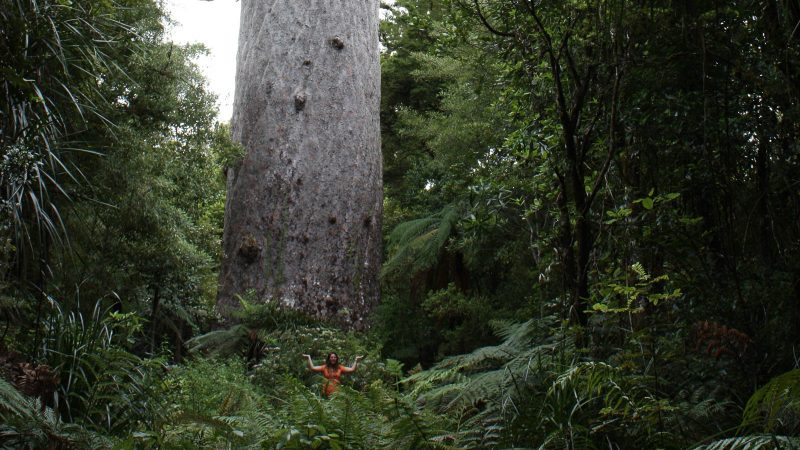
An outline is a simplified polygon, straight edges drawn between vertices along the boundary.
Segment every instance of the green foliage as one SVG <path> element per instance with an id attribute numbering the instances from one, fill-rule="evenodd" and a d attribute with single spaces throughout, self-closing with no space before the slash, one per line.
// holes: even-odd
<path id="1" fill-rule="evenodd" d="M 60 448 L 111 448 L 110 440 L 101 435 L 92 433 L 78 426 L 64 423 L 52 408 L 44 406 L 39 399 L 24 396 L 6 381 L 0 378 L 0 429 L 0 443 L 6 448 L 42 448 L 56 445 Z"/>
<path id="2" fill-rule="evenodd" d="M 86 298 L 101 298 L 114 291 L 124 310 L 149 315 L 149 337 L 140 337 L 154 354 L 166 337 L 179 358 L 184 338 L 210 319 L 216 288 L 215 263 L 221 231 L 224 191 L 221 165 L 241 152 L 230 140 L 228 127 L 215 125 L 214 97 L 205 90 L 204 81 L 192 59 L 205 50 L 198 46 L 178 46 L 164 40 L 165 11 L 153 0 L 108 3 L 91 0 L 30 2 L 13 0 L 2 8 L 2 99 L 0 103 L 2 166 L 2 241 L 7 244 L 0 267 L 15 298 L 32 303 L 17 310 L 29 322 L 40 322 L 47 294 L 64 299 L 78 288 Z M 51 245 L 58 240 L 67 245 Z"/>
<path id="3" fill-rule="evenodd" d="M 316 323 L 273 304 L 257 305 L 244 299 L 238 326 L 212 331 L 224 197 L 223 168 L 236 165 L 243 154 L 225 126 L 214 123 L 214 102 L 192 60 L 203 48 L 165 42 L 161 4 L 150 0 L 0 0 L 0 329 L 2 345 L 58 369 L 61 381 L 55 400 L 43 405 L 0 379 L 0 447 L 159 448 L 667 448 L 791 448 L 798 447 L 797 292 L 800 256 L 796 180 L 800 179 L 797 8 L 792 2 L 634 4 L 623 0 L 552 2 L 401 0 L 384 4 L 381 117 L 385 171 L 386 264 L 383 268 L 383 300 L 370 338 Z M 369 356 L 331 399 L 319 396 L 320 376 L 305 370 L 304 352 L 320 362 L 329 351 L 338 351 L 346 364 L 358 353 Z M 2 360 L 2 373 L 13 379 L 18 362 Z M 166 351 L 175 364 L 141 357 Z M 88 310 L 80 298 L 104 299 Z"/>
<path id="4" fill-rule="evenodd" d="M 188 341 L 189 351 L 193 353 L 200 353 L 206 356 L 215 357 L 226 357 L 238 354 L 245 348 L 250 337 L 250 331 L 245 325 L 235 325 L 225 329 L 212 331 L 195 337 Z"/>
<path id="5" fill-rule="evenodd" d="M 75 163 L 75 152 L 96 152 L 94 148 L 81 144 L 78 134 L 93 123 L 108 125 L 109 105 L 103 101 L 101 84 L 110 78 L 124 76 L 119 64 L 120 59 L 135 52 L 139 42 L 134 22 L 141 9 L 134 1 L 121 11 L 109 3 L 89 1 L 64 2 L 54 1 L 5 0 L 2 4 L 0 26 L 4 31 L 0 54 L 3 94 L 0 101 L 0 130 L 0 150 L 2 154 L 2 206 L 4 219 L 12 219 L 14 226 L 12 236 L 20 248 L 25 241 L 35 240 L 38 233 L 29 227 L 40 229 L 53 237 L 60 237 L 63 227 L 59 206 L 61 196 L 70 197 L 70 184 L 84 182 L 86 177 Z"/>
<path id="6" fill-rule="evenodd" d="M 217 166 L 224 168 L 233 167 L 237 165 L 245 155 L 245 151 L 241 144 L 231 140 L 230 133 L 230 125 L 225 123 L 215 125 L 213 133 L 213 147 L 215 151 L 217 159 Z"/>
<path id="7" fill-rule="evenodd" d="M 797 215 L 798 201 L 782 194 L 798 178 L 796 106 L 798 71 L 791 63 L 799 52 L 793 29 L 800 17 L 797 8 L 786 3 L 672 4 L 642 6 L 628 2 L 425 2 L 408 0 L 386 7 L 391 13 L 384 24 L 385 119 L 388 212 L 418 250 L 432 276 L 413 270 L 415 258 L 393 259 L 402 249 L 395 233 L 388 239 L 386 273 L 386 297 L 379 315 L 385 351 L 408 362 L 421 355 L 423 346 L 466 328 L 478 329 L 506 307 L 523 318 L 553 315 L 582 325 L 576 337 L 580 350 L 564 350 L 564 359 L 546 366 L 542 379 L 524 387 L 538 408 L 514 402 L 513 422 L 477 403 L 474 429 L 499 430 L 490 441 L 473 434 L 469 445 L 488 447 L 511 436 L 535 436 L 523 445 L 654 447 L 685 446 L 711 435 L 726 436 L 753 385 L 796 367 L 797 323 Z M 745 409 L 756 424 L 748 432 L 796 433 L 792 401 L 769 403 L 778 396 L 764 386 Z M 431 384 L 418 393 L 441 393 L 442 405 L 449 405 L 479 373 L 457 364 L 448 371 L 444 361 L 417 375 Z M 445 245 L 435 240 L 441 205 L 459 205 L 461 213 Z M 557 327 L 539 334 L 527 349 L 563 340 L 573 332 Z M 472 392 L 499 394 L 507 381 L 498 377 Z M 435 270 L 449 264 L 448 255 L 460 255 L 466 271 Z M 698 331 L 699 318 L 718 324 L 719 337 Z M 475 320 L 446 320 L 459 310 Z M 699 353 L 714 342 L 716 359 Z M 562 393 L 555 380 L 567 375 Z"/>
<path id="8" fill-rule="evenodd" d="M 800 369 L 795 369 L 772 379 L 753 394 L 748 401 L 744 409 L 741 428 L 757 430 L 767 433 L 786 433 L 791 435 L 800 432 Z"/>
<path id="9" fill-rule="evenodd" d="M 470 353 L 446 358 L 431 369 L 414 374 L 404 379 L 403 383 L 409 385 L 411 394 L 420 398 L 429 407 L 439 412 L 460 417 L 461 427 L 451 433 L 456 446 L 478 447 L 499 445 L 515 415 L 530 401 L 527 387 L 547 376 L 547 372 L 554 369 L 570 347 L 568 342 L 536 343 L 537 338 L 542 338 L 542 322 L 532 320 L 524 323 L 496 323 L 496 332 L 504 341 L 498 346 L 482 347 Z"/>
<path id="10" fill-rule="evenodd" d="M 316 363 L 321 365 L 329 352 L 335 352 L 339 355 L 341 363 L 350 366 L 357 355 L 362 355 L 366 358 L 357 371 L 343 377 L 342 384 L 361 390 L 369 380 L 386 376 L 382 367 L 374 358 L 380 353 L 374 343 L 361 339 L 351 332 L 345 332 L 332 328 L 317 325 L 315 326 L 302 326 L 259 332 L 259 338 L 264 344 L 262 357 L 253 372 L 254 382 L 268 389 L 273 385 L 276 374 L 286 373 L 319 391 L 323 380 L 322 376 L 311 372 L 306 369 L 302 354 L 310 354 Z"/>
<path id="11" fill-rule="evenodd" d="M 285 435 L 280 440 L 275 447 L 277 449 L 301 449 L 306 448 L 339 450 L 343 448 L 337 433 L 327 433 L 324 427 L 315 425 L 308 425 L 303 431 L 292 428 L 285 431 Z"/>
<path id="12" fill-rule="evenodd" d="M 172 368 L 160 389 L 162 407 L 166 409 L 161 420 L 147 432 L 143 432 L 135 442 L 179 448 L 217 448 L 222 445 L 242 445 L 258 439 L 263 431 L 257 429 L 253 421 L 259 417 L 259 406 L 263 399 L 245 375 L 242 360 L 199 359 L 185 366 Z"/>
<path id="13" fill-rule="evenodd" d="M 382 276 L 387 277 L 397 277 L 402 275 L 412 277 L 419 273 L 430 269 L 439 262 L 446 245 L 454 231 L 454 227 L 460 216 L 457 208 L 453 206 L 447 206 L 441 211 L 428 217 L 413 220 L 399 224 L 388 237 L 387 243 L 391 256 L 384 265 Z"/>
<path id="14" fill-rule="evenodd" d="M 346 448 L 363 449 L 397 447 L 402 449 L 439 448 L 441 439 L 445 439 L 450 422 L 432 412 L 419 408 L 412 397 L 403 395 L 395 385 L 402 372 L 401 365 L 398 361 L 364 360 L 356 372 L 343 377 L 343 385 L 328 399 L 320 395 L 316 376 L 306 369 L 299 352 L 308 351 L 316 356 L 335 348 L 344 357 L 366 349 L 369 343 L 362 337 L 316 326 L 297 326 L 290 322 L 277 324 L 272 331 L 260 330 L 255 333 L 268 340 L 263 358 L 253 367 L 240 357 L 197 359 L 185 365 L 173 367 L 155 395 L 163 411 L 161 418 L 150 427 L 140 428 L 122 443 L 124 449 L 157 446 L 171 448 Z"/>
<path id="15" fill-rule="evenodd" d="M 491 335 L 491 330 L 485 319 L 493 314 L 492 307 L 486 299 L 471 297 L 458 290 L 454 284 L 450 284 L 446 289 L 431 292 L 422 302 L 422 308 L 433 320 L 440 332 L 442 340 L 437 353 L 441 355 L 457 354 L 478 347 L 487 340 L 487 335 Z"/>
<path id="16" fill-rule="evenodd" d="M 669 276 L 665 274 L 655 277 L 649 275 L 640 263 L 635 263 L 629 267 L 636 280 L 631 279 L 618 269 L 611 274 L 599 290 L 602 300 L 593 305 L 591 309 L 604 313 L 642 313 L 647 305 L 657 306 L 662 302 L 679 299 L 682 295 L 680 288 L 676 288 L 671 291 L 666 291 L 664 286 L 669 280 Z M 614 282 L 610 280 L 623 279 L 625 283 Z"/>
<path id="17" fill-rule="evenodd" d="M 63 312 L 56 310 L 48 321 L 48 328 L 43 345 L 43 358 L 60 374 L 61 384 L 56 393 L 56 402 L 60 414 L 68 421 L 80 423 L 94 430 L 114 434 L 123 434 L 133 426 L 158 420 L 159 408 L 148 400 L 154 393 L 154 384 L 159 381 L 162 364 L 159 360 L 144 360 L 125 350 L 140 326 L 138 318 L 133 314 L 120 314 L 102 308 L 101 302 L 97 302 L 89 315 L 85 315 L 80 311 Z"/>
<path id="18" fill-rule="evenodd" d="M 450 430 L 450 438 L 457 448 L 516 447 L 566 448 L 588 448 L 601 441 L 622 448 L 682 448 L 690 442 L 683 434 L 694 426 L 680 420 L 683 415 L 697 416 L 704 413 L 686 411 L 689 405 L 675 402 L 659 395 L 652 387 L 652 379 L 600 361 L 580 362 L 568 334 L 557 339 L 546 326 L 547 321 L 530 321 L 522 324 L 498 323 L 495 329 L 503 341 L 499 346 L 482 347 L 470 353 L 446 358 L 430 369 L 411 375 L 402 381 L 410 388 L 409 393 L 435 412 L 458 418 L 458 427 Z M 708 416 L 716 402 L 696 406 Z"/>
<path id="19" fill-rule="evenodd" d="M 213 97 L 206 92 L 197 67 L 189 60 L 201 50 L 195 47 L 179 47 L 158 41 L 149 45 L 135 58 L 127 62 L 129 82 L 112 86 L 114 94 L 125 99 L 125 108 L 117 112 L 117 135 L 120 139 L 102 160 L 94 161 L 90 167 L 96 183 L 89 200 L 76 205 L 68 220 L 73 247 L 59 258 L 57 286 L 81 285 L 85 295 L 103 295 L 109 290 L 116 292 L 125 304 L 125 309 L 146 314 L 150 320 L 149 345 L 151 353 L 157 352 L 160 340 L 168 338 L 176 354 L 181 354 L 184 337 L 212 318 L 209 310 L 215 300 L 216 290 L 215 263 L 222 226 L 223 182 L 220 163 L 223 154 L 232 152 L 226 127 L 214 127 Z M 95 203 L 91 198 L 100 198 L 104 204 Z M 83 281 L 87 277 L 94 281 L 88 284 Z"/>
<path id="20" fill-rule="evenodd" d="M 750 435 L 733 438 L 721 439 L 708 444 L 696 447 L 695 448 L 699 450 L 750 450 L 773 449 L 789 449 L 796 448 L 800 443 L 800 439 L 794 437 L 771 435 Z"/>

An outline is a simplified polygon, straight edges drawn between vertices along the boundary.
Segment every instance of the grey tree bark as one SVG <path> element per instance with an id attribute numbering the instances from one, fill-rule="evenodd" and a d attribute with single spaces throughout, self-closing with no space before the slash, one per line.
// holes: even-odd
<path id="1" fill-rule="evenodd" d="M 259 301 L 273 301 L 357 329 L 366 327 L 366 316 L 379 299 L 379 277 L 381 248 L 382 170 L 379 121 L 380 77 L 378 37 L 378 0 L 242 0 L 232 134 L 247 153 L 239 165 L 227 169 L 228 189 L 218 303 L 223 312 L 239 304 L 235 296 L 253 289 Z"/>

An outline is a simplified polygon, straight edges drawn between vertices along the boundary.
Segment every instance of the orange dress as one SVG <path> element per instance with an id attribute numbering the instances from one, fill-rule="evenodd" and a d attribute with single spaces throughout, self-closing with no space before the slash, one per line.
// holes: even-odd
<path id="1" fill-rule="evenodd" d="M 340 378 L 342 373 L 344 373 L 343 367 L 341 365 L 337 365 L 336 368 L 331 368 L 325 365 L 322 370 L 322 374 L 326 379 L 323 385 L 322 392 L 323 396 L 328 397 L 337 389 L 340 382 Z"/>
<path id="2" fill-rule="evenodd" d="M 356 369 L 338 365 L 334 368 L 328 367 L 326 364 L 321 366 L 312 366 L 311 369 L 316 372 L 321 372 L 326 379 L 323 384 L 322 391 L 323 396 L 328 397 L 337 389 L 340 382 L 340 378 L 342 374 L 352 372 Z"/>

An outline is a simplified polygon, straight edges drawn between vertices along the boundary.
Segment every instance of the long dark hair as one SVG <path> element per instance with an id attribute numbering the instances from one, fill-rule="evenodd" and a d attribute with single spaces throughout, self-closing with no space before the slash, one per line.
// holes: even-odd
<path id="1" fill-rule="evenodd" d="M 335 368 L 338 367 L 339 363 L 339 359 L 338 354 L 334 352 L 329 352 L 326 358 L 326 365 L 331 368 Z M 332 355 L 336 356 L 337 360 L 337 361 L 334 365 L 331 361 L 331 357 Z"/>

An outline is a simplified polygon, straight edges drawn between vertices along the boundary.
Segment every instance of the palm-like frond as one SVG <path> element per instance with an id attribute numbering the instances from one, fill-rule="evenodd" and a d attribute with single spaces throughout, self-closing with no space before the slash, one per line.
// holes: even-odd
<path id="1" fill-rule="evenodd" d="M 519 394 L 520 385 L 528 382 L 529 377 L 540 372 L 544 372 L 555 363 L 554 359 L 558 350 L 569 344 L 564 342 L 558 343 L 553 342 L 535 343 L 537 333 L 541 326 L 539 321 L 531 320 L 523 323 L 495 323 L 495 332 L 506 340 L 496 346 L 481 347 L 470 353 L 447 358 L 429 370 L 417 373 L 405 379 L 403 383 L 412 386 L 412 395 L 419 395 L 428 402 L 448 410 L 466 407 L 479 400 L 500 404 L 509 405 L 513 404 L 514 393 Z"/>
<path id="2" fill-rule="evenodd" d="M 457 208 L 452 205 L 448 205 L 440 211 L 430 216 L 405 222 L 398 225 L 387 238 L 390 255 L 381 272 L 384 277 L 391 277 L 403 274 L 415 274 L 429 269 L 437 263 L 446 244 L 454 231 L 454 227 L 460 216 Z"/>
<path id="3" fill-rule="evenodd" d="M 195 337 L 186 342 L 190 352 L 203 354 L 208 356 L 221 357 L 226 357 L 240 353 L 245 346 L 249 338 L 250 332 L 249 328 L 242 324 L 225 329 L 212 331 Z"/>
<path id="4" fill-rule="evenodd" d="M 547 321 L 532 320 L 524 323 L 495 323 L 495 332 L 505 340 L 499 345 L 480 348 L 468 354 L 449 357 L 430 369 L 407 377 L 402 383 L 410 387 L 410 395 L 430 410 L 459 417 L 458 424 L 448 435 L 456 448 L 492 448 L 504 445 L 525 443 L 543 448 L 590 448 L 599 436 L 615 439 L 625 436 L 627 426 L 640 427 L 641 445 L 648 446 L 651 439 L 674 439 L 651 426 L 672 408 L 669 404 L 652 396 L 638 383 L 619 369 L 603 362 L 576 362 L 574 345 L 569 337 L 557 338 L 543 326 Z"/>

